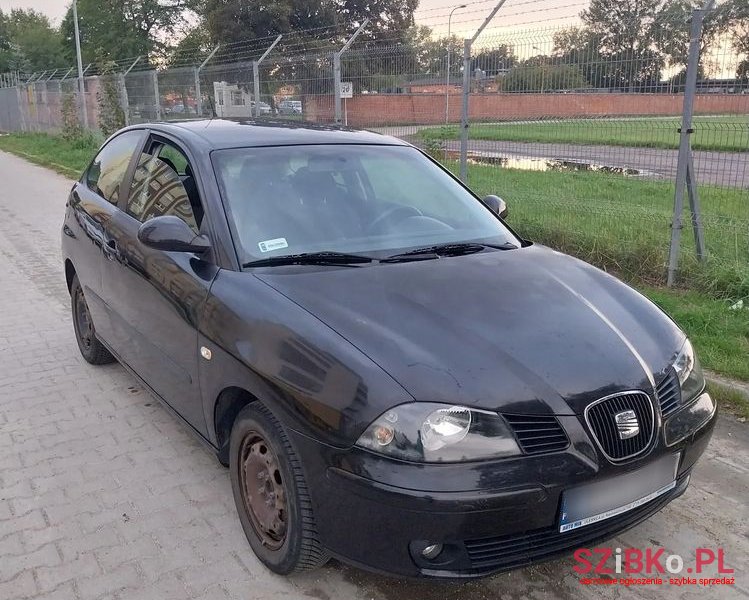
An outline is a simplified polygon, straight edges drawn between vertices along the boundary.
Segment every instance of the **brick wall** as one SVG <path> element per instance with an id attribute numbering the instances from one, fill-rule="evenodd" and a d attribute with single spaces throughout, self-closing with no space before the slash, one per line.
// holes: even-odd
<path id="1" fill-rule="evenodd" d="M 472 94 L 469 105 L 471 121 L 538 119 L 542 117 L 570 118 L 598 116 L 681 115 L 683 97 L 679 94 L 600 94 L 587 93 L 583 94 Z M 349 126 L 371 127 L 375 126 L 405 124 L 428 124 L 445 122 L 445 95 L 411 94 L 378 95 L 359 95 L 346 101 Z M 701 94 L 696 97 L 695 110 L 697 114 L 749 114 L 749 95 L 713 94 Z M 305 115 L 309 120 L 327 122 L 333 119 L 333 99 L 327 96 L 307 96 L 305 100 Z M 460 120 L 461 103 L 460 97 L 450 96 L 450 120 L 456 122 Z"/>

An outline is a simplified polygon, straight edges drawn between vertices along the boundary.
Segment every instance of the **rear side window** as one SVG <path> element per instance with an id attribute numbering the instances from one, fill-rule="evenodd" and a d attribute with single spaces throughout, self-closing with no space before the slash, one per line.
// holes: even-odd
<path id="1" fill-rule="evenodd" d="M 86 178 L 86 185 L 93 191 L 115 205 L 119 201 L 121 186 L 132 157 L 137 148 L 142 137 L 142 131 L 130 131 L 122 134 L 114 138 L 102 148 L 87 171 Z"/>
<path id="2" fill-rule="evenodd" d="M 127 212 L 140 221 L 144 222 L 156 216 L 171 215 L 179 217 L 197 232 L 199 227 L 188 192 L 182 179 L 175 170 L 170 160 L 163 160 L 156 156 L 143 153 L 140 157 L 138 164 L 133 176 L 133 180 L 127 204 Z"/>

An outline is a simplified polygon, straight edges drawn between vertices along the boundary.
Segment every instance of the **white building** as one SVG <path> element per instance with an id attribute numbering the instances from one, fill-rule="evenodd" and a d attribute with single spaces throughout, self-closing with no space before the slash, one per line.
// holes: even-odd
<path id="1" fill-rule="evenodd" d="M 222 81 L 220 82 L 214 82 L 214 100 L 215 112 L 217 117 L 251 117 L 252 96 L 237 85 L 232 84 Z"/>

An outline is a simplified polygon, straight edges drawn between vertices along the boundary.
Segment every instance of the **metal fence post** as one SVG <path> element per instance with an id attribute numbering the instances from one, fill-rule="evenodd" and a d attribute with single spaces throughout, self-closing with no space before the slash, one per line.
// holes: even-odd
<path id="1" fill-rule="evenodd" d="M 334 89 L 334 102 L 335 122 L 340 124 L 342 120 L 341 89 L 341 65 L 340 60 L 341 56 L 339 52 L 333 52 L 333 59 Z"/>
<path id="2" fill-rule="evenodd" d="M 468 38 L 464 40 L 463 63 L 463 81 L 460 137 L 460 180 L 467 185 L 467 154 L 469 119 L 469 105 L 471 76 L 470 69 L 472 40 Z"/>
<path id="3" fill-rule="evenodd" d="M 121 103 L 125 118 L 125 124 L 130 126 L 129 98 L 127 90 L 126 79 L 127 76 L 140 60 L 141 56 L 137 56 L 127 69 L 121 76 Z"/>
<path id="4" fill-rule="evenodd" d="M 460 179 L 465 185 L 467 182 L 467 153 L 469 118 L 469 106 L 471 75 L 471 46 L 507 0 L 500 0 L 498 2 L 475 33 L 472 38 L 464 40 L 463 94 L 461 116 L 460 159 Z"/>
<path id="5" fill-rule="evenodd" d="M 220 43 L 212 50 L 206 58 L 197 68 L 195 72 L 195 82 L 196 104 L 196 111 L 198 116 L 203 116 L 203 106 L 201 85 L 200 78 L 200 72 L 205 66 L 214 56 L 220 47 Z"/>
<path id="6" fill-rule="evenodd" d="M 341 56 L 351 45 L 358 36 L 368 24 L 370 20 L 368 17 L 359 27 L 339 51 L 333 54 L 334 89 L 335 122 L 340 125 L 342 121 L 341 77 Z"/>
<path id="7" fill-rule="evenodd" d="M 203 112 L 202 99 L 202 95 L 200 79 L 200 71 L 199 67 L 194 67 L 194 82 L 196 105 L 196 116 L 202 116 Z"/>
<path id="8" fill-rule="evenodd" d="M 162 113 L 158 78 L 158 73 L 155 69 L 152 71 L 153 89 L 154 87 L 155 106 L 155 117 L 156 121 L 161 120 Z"/>
<path id="9" fill-rule="evenodd" d="M 123 111 L 126 126 L 130 125 L 129 100 L 126 85 L 125 74 L 118 74 L 117 77 L 120 94 L 120 101 L 121 107 Z"/>
<path id="10" fill-rule="evenodd" d="M 670 287 L 674 285 L 678 268 L 681 234 L 683 227 L 684 189 L 689 187 L 689 196 L 696 247 L 697 257 L 701 260 L 705 257 L 704 234 L 701 220 L 699 199 L 696 185 L 690 139 L 695 98 L 700 54 L 700 40 L 704 16 L 712 8 L 713 0 L 709 0 L 702 9 L 695 9 L 692 14 L 690 33 L 690 43 L 685 86 L 675 189 L 667 279 L 667 285 Z"/>
<path id="11" fill-rule="evenodd" d="M 255 104 L 254 117 L 260 117 L 260 89 L 259 70 L 259 66 L 268 55 L 282 38 L 282 35 L 278 35 L 274 41 L 261 56 L 260 58 L 252 62 L 253 74 L 253 95 Z"/>

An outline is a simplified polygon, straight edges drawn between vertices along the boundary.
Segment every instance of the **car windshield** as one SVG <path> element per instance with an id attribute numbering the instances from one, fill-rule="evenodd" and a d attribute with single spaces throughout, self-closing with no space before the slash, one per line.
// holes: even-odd
<path id="1" fill-rule="evenodd" d="M 368 145 L 309 145 L 218 150 L 211 154 L 228 213 L 232 221 L 237 249 L 243 262 L 285 255 L 319 252 L 354 253 L 382 257 L 410 249 L 445 244 L 476 242 L 494 245 L 521 244 L 518 239 L 479 201 L 450 176 L 416 149 L 405 146 Z"/>

